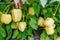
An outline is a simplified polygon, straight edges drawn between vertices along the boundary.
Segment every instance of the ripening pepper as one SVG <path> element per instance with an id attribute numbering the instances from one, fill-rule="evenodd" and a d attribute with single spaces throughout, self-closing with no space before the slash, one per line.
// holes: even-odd
<path id="1" fill-rule="evenodd" d="M 18 28 L 22 33 L 24 31 L 27 25 L 26 22 L 19 22 L 18 24 Z"/>
<path id="2" fill-rule="evenodd" d="M 9 24 L 12 20 L 11 15 L 9 14 L 2 14 L 1 18 L 1 22 L 7 24 Z"/>
<path id="3" fill-rule="evenodd" d="M 12 12 L 12 18 L 14 22 L 17 22 L 21 20 L 22 16 L 22 10 L 20 9 L 13 9 Z"/>

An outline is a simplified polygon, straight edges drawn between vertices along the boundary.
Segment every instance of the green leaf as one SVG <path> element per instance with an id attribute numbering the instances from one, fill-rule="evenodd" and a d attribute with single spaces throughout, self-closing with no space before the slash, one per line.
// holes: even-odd
<path id="1" fill-rule="evenodd" d="M 54 17 L 54 20 L 58 22 L 59 21 L 57 17 Z"/>
<path id="2" fill-rule="evenodd" d="M 60 18 L 60 9 L 59 7 L 58 12 L 56 15 Z"/>
<path id="3" fill-rule="evenodd" d="M 52 3 L 58 1 L 56 2 L 60 2 L 60 0 L 52 0 L 48 3 Z"/>
<path id="4" fill-rule="evenodd" d="M 55 29 L 55 32 L 52 36 L 51 34 L 52 39 L 56 40 L 57 38 L 57 31 Z"/>
<path id="5" fill-rule="evenodd" d="M 16 38 L 19 34 L 19 31 L 18 30 L 14 30 L 12 38 Z"/>
<path id="6" fill-rule="evenodd" d="M 34 37 L 32 37 L 28 36 L 28 40 L 34 40 Z"/>
<path id="7" fill-rule="evenodd" d="M 34 2 L 34 0 L 26 0 L 30 3 L 28 4 L 33 4 Z"/>
<path id="8" fill-rule="evenodd" d="M 46 3 L 47 5 L 47 0 L 40 0 L 40 2 L 43 8 L 44 6 L 45 8 Z"/>
<path id="9" fill-rule="evenodd" d="M 60 32 L 60 24 L 59 26 L 58 24 L 56 29 L 59 34 Z"/>
<path id="10" fill-rule="evenodd" d="M 7 25 L 6 26 L 7 36 L 6 40 L 8 40 L 11 36 L 12 32 L 11 25 L 9 24 Z"/>
<path id="11" fill-rule="evenodd" d="M 9 23 L 7 26 L 6 24 L 6 30 L 9 37 L 12 33 L 11 25 Z"/>
<path id="12" fill-rule="evenodd" d="M 29 36 L 30 35 L 32 34 L 32 28 L 28 28 L 27 32 Z"/>
<path id="13" fill-rule="evenodd" d="M 43 31 L 40 36 L 40 40 L 50 40 L 49 36 L 47 35 L 45 31 Z"/>
<path id="14" fill-rule="evenodd" d="M 48 8 L 47 11 L 48 12 L 44 14 L 44 18 L 46 18 L 52 16 L 52 8 Z"/>
<path id="15" fill-rule="evenodd" d="M 30 27 L 31 27 L 36 30 L 37 30 L 38 26 L 36 19 L 31 17 L 29 23 Z"/>
<path id="16" fill-rule="evenodd" d="M 35 3 L 33 5 L 34 11 L 37 17 L 39 16 L 40 8 L 39 4 Z"/>
<path id="17" fill-rule="evenodd" d="M 5 28 L 0 27 L 0 35 L 1 33 L 2 37 L 6 37 L 6 33 L 4 29 Z"/>
<path id="18" fill-rule="evenodd" d="M 0 4 L 0 11 L 4 12 L 2 11 L 5 9 L 6 5 Z"/>
<path id="19" fill-rule="evenodd" d="M 3 38 L 1 34 L 0 35 L 0 40 L 4 40 L 4 36 Z"/>
<path id="20" fill-rule="evenodd" d="M 27 30 L 25 30 L 25 31 L 21 33 L 21 40 L 27 39 L 26 38 L 28 34 L 27 35 Z"/>

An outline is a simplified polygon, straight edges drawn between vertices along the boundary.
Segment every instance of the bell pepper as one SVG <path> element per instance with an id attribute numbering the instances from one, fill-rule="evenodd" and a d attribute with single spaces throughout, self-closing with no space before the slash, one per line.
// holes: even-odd
<path id="1" fill-rule="evenodd" d="M 18 28 L 22 33 L 24 31 L 27 25 L 26 22 L 19 22 L 18 24 Z"/>
<path id="2" fill-rule="evenodd" d="M 9 14 L 2 14 L 1 18 L 1 22 L 7 24 L 9 24 L 12 20 L 11 15 Z"/>
<path id="3" fill-rule="evenodd" d="M 44 27 L 44 23 L 43 25 L 44 21 L 44 18 L 40 17 L 39 17 L 38 21 L 38 25 L 42 27 Z"/>
<path id="4" fill-rule="evenodd" d="M 21 9 L 13 9 L 12 12 L 12 18 L 14 22 L 16 22 L 20 21 L 22 16 L 22 12 Z"/>

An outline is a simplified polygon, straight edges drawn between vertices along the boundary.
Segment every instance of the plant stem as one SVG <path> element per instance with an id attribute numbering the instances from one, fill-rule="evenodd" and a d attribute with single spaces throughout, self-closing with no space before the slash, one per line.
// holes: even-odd
<path id="1" fill-rule="evenodd" d="M 54 18 L 56 14 L 59 7 L 60 2 L 59 4 L 58 2 L 58 5 L 53 15 L 53 19 Z"/>
<path id="2" fill-rule="evenodd" d="M 8 10 L 7 9 L 10 5 L 7 5 L 7 7 L 4 9 L 3 13 L 6 13 Z M 7 11 L 6 11 L 7 10 Z M 5 12 L 6 11 L 6 12 Z"/>

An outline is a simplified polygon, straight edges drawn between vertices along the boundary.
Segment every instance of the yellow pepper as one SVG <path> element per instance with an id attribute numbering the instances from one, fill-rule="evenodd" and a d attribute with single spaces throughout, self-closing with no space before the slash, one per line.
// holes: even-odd
<path id="1" fill-rule="evenodd" d="M 54 29 L 53 28 L 45 27 L 46 32 L 48 35 L 52 35 L 54 33 Z"/>
<path id="2" fill-rule="evenodd" d="M 44 22 L 44 26 L 50 26 L 54 24 L 54 20 L 51 18 L 47 18 Z"/>
<path id="3" fill-rule="evenodd" d="M 44 21 L 44 19 L 45 18 L 39 17 L 38 21 L 38 25 L 44 27 L 44 23 L 43 25 Z"/>
<path id="4" fill-rule="evenodd" d="M 2 14 L 1 18 L 1 22 L 7 24 L 9 24 L 10 23 L 12 19 L 10 14 Z"/>
<path id="5" fill-rule="evenodd" d="M 12 12 L 12 18 L 14 22 L 20 21 L 22 16 L 22 10 L 20 9 L 13 9 Z"/>
<path id="6" fill-rule="evenodd" d="M 26 22 L 19 22 L 18 24 L 18 28 L 22 33 L 24 31 L 27 25 L 26 26 Z"/>

